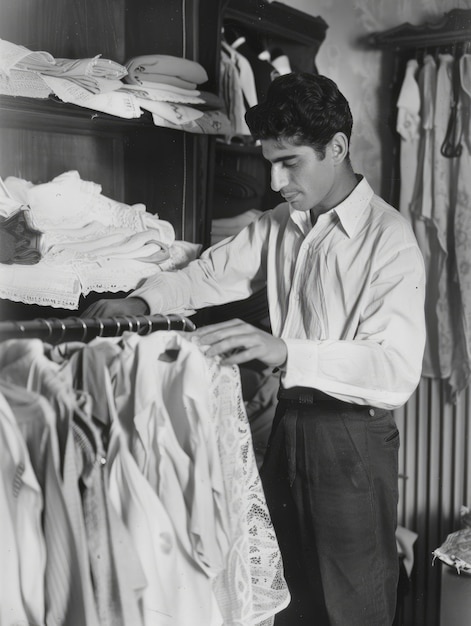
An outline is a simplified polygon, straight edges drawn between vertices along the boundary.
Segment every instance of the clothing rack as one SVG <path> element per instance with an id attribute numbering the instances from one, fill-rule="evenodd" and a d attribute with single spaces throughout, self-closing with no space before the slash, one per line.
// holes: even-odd
<path id="1" fill-rule="evenodd" d="M 389 77 L 389 103 L 397 102 L 407 62 L 414 57 L 420 64 L 427 53 L 433 55 L 436 60 L 439 53 L 451 53 L 456 61 L 453 71 L 455 88 L 457 88 L 458 70 L 457 62 L 462 55 L 471 52 L 471 9 L 451 9 L 436 21 L 415 25 L 406 22 L 388 30 L 372 33 L 361 40 L 366 47 L 384 51 L 382 58 L 382 74 Z M 391 136 L 396 137 L 396 110 L 394 106 L 385 111 L 391 133 L 384 136 L 384 145 L 386 149 L 384 160 L 385 167 L 384 180 L 391 181 L 391 188 L 383 190 L 383 196 L 396 207 L 399 201 L 399 189 L 394 181 L 399 180 L 399 155 L 398 142 L 390 143 Z M 459 130 L 456 121 L 456 106 L 451 108 L 448 128 L 442 144 L 442 155 L 450 158 L 459 157 L 461 152 Z"/>
<path id="2" fill-rule="evenodd" d="M 136 332 L 141 335 L 146 335 L 158 330 L 194 331 L 196 327 L 194 323 L 186 317 L 176 314 L 165 315 L 161 314 L 144 316 L 124 315 L 105 318 L 96 317 L 92 318 L 71 317 L 62 319 L 56 318 L 38 318 L 33 320 L 17 321 L 6 321 L 0 322 L 0 340 L 19 338 L 38 338 L 43 339 L 52 344 L 56 344 L 66 341 L 78 341 L 85 342 L 97 337 L 114 337 L 122 335 L 125 331 Z"/>

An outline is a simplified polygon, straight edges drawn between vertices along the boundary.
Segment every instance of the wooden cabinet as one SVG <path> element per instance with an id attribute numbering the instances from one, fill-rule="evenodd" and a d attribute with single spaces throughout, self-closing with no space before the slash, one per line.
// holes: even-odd
<path id="1" fill-rule="evenodd" d="M 213 136 L 193 134 L 155 126 L 149 113 L 136 120 L 128 120 L 51 99 L 0 96 L 0 175 L 5 178 L 11 175 L 36 183 L 45 182 L 68 170 L 77 170 L 82 179 L 100 183 L 104 195 L 129 204 L 144 203 L 150 212 L 173 224 L 177 238 L 199 243 L 206 247 L 209 243 L 211 218 L 228 214 L 230 203 L 232 213 L 243 211 L 237 189 L 226 186 L 228 176 L 237 187 L 245 173 L 256 181 L 255 197 L 249 199 L 251 207 L 266 209 L 279 200 L 270 190 L 268 170 L 259 150 L 250 140 L 242 145 L 230 144 Z M 123 64 L 132 57 L 152 53 L 174 55 L 198 61 L 206 68 L 209 78 L 202 89 L 218 93 L 221 34 L 224 24 L 234 24 L 242 28 L 249 41 L 268 48 L 281 47 L 289 56 L 293 70 L 315 71 L 315 56 L 328 28 L 322 18 L 313 18 L 278 2 L 242 0 L 64 0 L 3 0 L 0 5 L 0 38 L 24 46 L 33 51 L 47 51 L 57 58 L 87 58 L 99 55 Z M 2 301 L 0 305 L 0 317 L 21 319 L 60 314 L 44 307 L 15 305 Z M 80 308 L 89 303 L 92 293 Z"/>
<path id="2" fill-rule="evenodd" d="M 212 171 L 214 136 L 192 134 L 155 126 L 149 112 L 137 120 L 129 120 L 64 103 L 58 100 L 0 96 L 0 175 L 4 178 L 13 175 L 35 183 L 46 182 L 67 170 L 77 170 L 82 179 L 100 183 L 104 195 L 129 204 L 144 203 L 148 211 L 173 224 L 177 238 L 208 245 L 209 211 L 213 186 Z M 122 64 L 134 56 L 153 53 L 179 56 L 201 62 L 210 77 L 202 88 L 216 93 L 219 67 L 218 50 L 221 25 L 221 0 L 105 0 L 99 3 L 92 0 L 3 0 L 0 6 L 0 38 L 24 46 L 33 51 L 47 51 L 57 58 L 89 58 L 98 54 Z M 3 302 L 2 315 L 48 315 L 41 307 L 12 307 Z"/>
<path id="3" fill-rule="evenodd" d="M 102 185 L 104 195 L 130 203 L 143 202 L 149 211 L 173 223 L 178 238 L 204 243 L 209 193 L 213 186 L 209 176 L 210 145 L 214 138 L 155 127 L 148 112 L 138 120 L 130 121 L 55 101 L 1 96 L 0 102 L 0 171 L 2 176 L 15 175 L 36 182 L 44 182 L 68 169 L 77 169 L 83 179 L 92 180 Z M 220 6 L 220 0 L 162 0 L 153 2 L 138 0 L 116 0 L 103 2 L 68 0 L 3 0 L 0 9 L 0 37 L 33 50 L 44 50 L 59 58 L 87 58 L 98 54 L 123 64 L 133 56 L 156 53 L 179 56 L 200 61 L 208 72 L 209 80 L 203 87 L 209 91 L 216 89 Z"/>
<path id="4" fill-rule="evenodd" d="M 225 29 L 232 29 L 244 36 L 249 47 L 255 52 L 281 50 L 288 56 L 292 70 L 317 73 L 315 60 L 318 50 L 324 39 L 327 28 L 326 22 L 320 17 L 311 16 L 278 2 L 242 0 L 226 0 L 223 11 L 223 25 Z M 248 137 L 246 141 L 237 141 L 229 142 L 219 139 L 216 144 L 215 175 L 215 190 L 212 215 L 216 217 L 230 217 L 251 208 L 264 210 L 272 207 L 279 202 L 279 195 L 271 192 L 269 170 L 261 155 L 260 149 Z"/>

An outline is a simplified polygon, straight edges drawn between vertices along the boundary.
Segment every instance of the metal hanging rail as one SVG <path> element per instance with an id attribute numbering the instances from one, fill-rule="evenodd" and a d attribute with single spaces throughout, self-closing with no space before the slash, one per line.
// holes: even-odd
<path id="1" fill-rule="evenodd" d="M 136 332 L 142 336 L 158 330 L 194 331 L 196 327 L 194 323 L 186 317 L 175 314 L 164 315 L 157 314 L 145 316 L 116 316 L 108 318 L 89 318 L 71 317 L 62 319 L 56 318 L 38 318 L 33 320 L 17 321 L 6 321 L 0 322 L 0 340 L 23 338 L 37 338 L 42 339 L 52 344 L 60 343 L 66 341 L 80 341 L 85 342 L 97 337 L 114 337 L 122 335 L 125 331 Z"/>

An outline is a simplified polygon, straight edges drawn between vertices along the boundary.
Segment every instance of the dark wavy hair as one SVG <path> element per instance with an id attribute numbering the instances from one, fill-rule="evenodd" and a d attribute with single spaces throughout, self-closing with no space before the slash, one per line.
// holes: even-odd
<path id="1" fill-rule="evenodd" d="M 337 132 L 343 132 L 350 142 L 353 122 L 349 104 L 338 88 L 335 82 L 325 76 L 301 72 L 295 72 L 277 77 L 270 85 L 265 101 L 254 106 L 246 112 L 245 118 L 254 139 L 284 139 L 298 145 L 311 145 L 321 157 L 325 157 L 325 147 Z"/>

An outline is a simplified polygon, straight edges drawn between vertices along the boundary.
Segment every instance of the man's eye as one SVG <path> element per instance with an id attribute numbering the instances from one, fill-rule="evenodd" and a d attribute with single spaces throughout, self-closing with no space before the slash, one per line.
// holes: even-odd
<path id="1" fill-rule="evenodd" d="M 285 167 L 290 168 L 295 166 L 296 165 L 296 161 L 287 161 L 285 162 L 284 163 Z"/>

